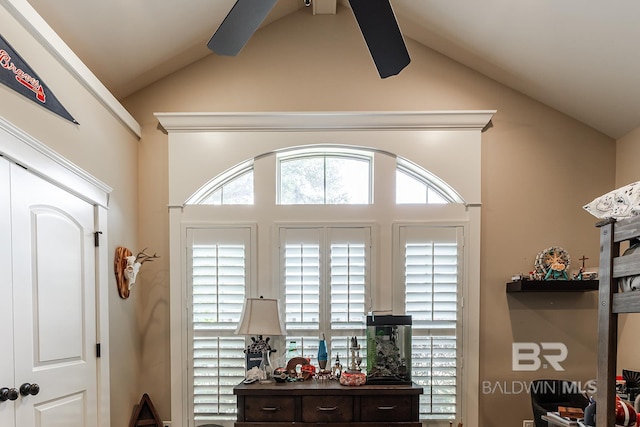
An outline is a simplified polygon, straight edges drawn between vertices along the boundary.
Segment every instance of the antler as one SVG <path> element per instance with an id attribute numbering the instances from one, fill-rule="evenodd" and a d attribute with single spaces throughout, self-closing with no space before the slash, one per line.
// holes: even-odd
<path id="1" fill-rule="evenodd" d="M 159 258 L 155 252 L 153 255 L 149 255 L 144 252 L 148 248 L 144 248 L 143 250 L 136 255 L 135 262 L 142 264 L 147 261 L 152 261 L 157 258 Z"/>

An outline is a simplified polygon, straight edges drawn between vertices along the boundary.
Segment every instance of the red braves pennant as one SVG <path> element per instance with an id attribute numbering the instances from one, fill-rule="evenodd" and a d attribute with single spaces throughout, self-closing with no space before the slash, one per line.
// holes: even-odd
<path id="1" fill-rule="evenodd" d="M 68 120 L 78 125 L 78 123 L 61 104 L 48 88 L 22 58 L 18 55 L 4 38 L 0 34 L 0 82 L 40 105 Z"/>

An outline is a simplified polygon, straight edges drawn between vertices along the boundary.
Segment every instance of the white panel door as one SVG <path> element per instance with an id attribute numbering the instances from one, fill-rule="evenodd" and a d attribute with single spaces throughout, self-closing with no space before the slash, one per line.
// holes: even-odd
<path id="1" fill-rule="evenodd" d="M 9 162 L 0 157 L 0 389 L 7 391 L 15 385 L 14 377 L 13 344 L 13 312 L 11 266 L 11 231 L 10 192 L 9 188 L 10 176 Z M 0 426 L 13 426 L 15 401 L 5 400 L 0 402 Z"/>
<path id="2" fill-rule="evenodd" d="M 97 427 L 96 318 L 94 224 L 94 206 L 11 163 L 12 247 L 15 387 L 19 388 L 23 384 L 38 384 L 39 392 L 34 395 L 22 395 L 15 402 L 15 425 L 21 427 Z"/>

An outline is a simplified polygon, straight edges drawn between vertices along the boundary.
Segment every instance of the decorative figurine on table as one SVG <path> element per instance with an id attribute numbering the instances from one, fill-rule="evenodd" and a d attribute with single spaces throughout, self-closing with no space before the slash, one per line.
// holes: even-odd
<path id="1" fill-rule="evenodd" d="M 319 341 L 318 352 L 318 364 L 321 371 L 324 371 L 326 368 L 328 357 L 327 349 L 326 345 L 325 336 L 323 332 L 322 337 L 323 338 Z"/>
<path id="2" fill-rule="evenodd" d="M 351 352 L 351 357 L 350 368 L 341 374 L 340 379 L 340 384 L 348 386 L 358 386 L 366 383 L 366 375 L 361 372 L 361 367 L 362 359 L 359 353 L 360 349 L 360 345 L 358 344 L 357 337 L 354 336 L 350 338 L 350 343 L 349 348 Z"/>
<path id="3" fill-rule="evenodd" d="M 323 332 L 322 338 L 319 342 L 318 349 L 318 356 L 317 356 L 319 368 L 315 375 L 315 380 L 327 380 L 333 378 L 332 370 L 328 369 L 327 370 L 328 354 L 325 337 Z"/>
<path id="4" fill-rule="evenodd" d="M 358 337 L 354 336 L 350 338 L 350 347 L 349 347 L 351 354 L 350 370 L 360 372 L 361 368 L 362 359 L 359 352 L 360 350 L 360 346 L 358 343 L 357 338 Z"/>
<path id="5" fill-rule="evenodd" d="M 332 368 L 332 372 L 331 377 L 337 379 L 339 379 L 342 373 L 343 368 L 341 363 L 340 361 L 339 354 L 337 354 L 334 366 Z"/>

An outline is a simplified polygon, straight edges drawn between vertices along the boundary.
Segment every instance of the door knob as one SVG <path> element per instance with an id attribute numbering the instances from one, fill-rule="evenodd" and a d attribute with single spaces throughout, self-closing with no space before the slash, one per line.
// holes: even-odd
<path id="1" fill-rule="evenodd" d="M 0 389 L 0 402 L 3 401 L 9 400 L 13 401 L 17 400 L 18 396 L 19 396 L 18 391 L 18 390 L 14 388 L 10 388 L 4 387 Z"/>
<path id="2" fill-rule="evenodd" d="M 39 393 L 40 389 L 39 385 L 37 384 L 36 384 L 25 383 L 20 386 L 20 394 L 23 396 L 33 395 L 37 395 Z"/>

